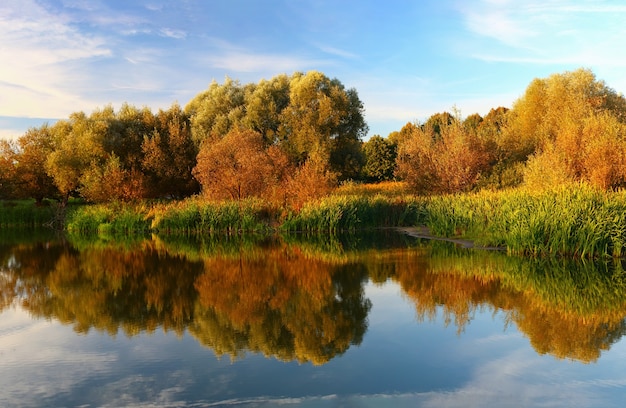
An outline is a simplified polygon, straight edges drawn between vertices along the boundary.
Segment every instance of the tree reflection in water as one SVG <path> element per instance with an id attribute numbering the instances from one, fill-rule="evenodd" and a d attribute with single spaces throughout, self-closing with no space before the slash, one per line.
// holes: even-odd
<path id="1" fill-rule="evenodd" d="M 364 292 L 364 286 L 368 279 L 381 286 L 388 280 L 396 281 L 415 305 L 418 320 L 435 319 L 441 311 L 446 324 L 454 324 L 461 334 L 478 310 L 500 311 L 526 335 L 537 352 L 588 362 L 594 361 L 625 334 L 626 280 L 620 261 L 586 263 L 558 260 L 534 260 L 510 257 L 500 253 L 459 249 L 447 244 L 420 242 L 387 232 L 360 237 L 323 239 L 288 236 L 280 238 L 238 237 L 204 237 L 200 240 L 151 238 L 132 242 L 63 240 L 0 245 L 0 311 L 16 303 L 36 316 L 56 319 L 65 324 L 72 324 L 79 334 L 93 329 L 116 335 L 120 330 L 128 336 L 159 329 L 183 334 L 186 330 L 218 356 L 227 355 L 235 359 L 250 351 L 282 360 L 323 364 L 362 341 L 367 329 L 367 318 L 371 305 Z"/>

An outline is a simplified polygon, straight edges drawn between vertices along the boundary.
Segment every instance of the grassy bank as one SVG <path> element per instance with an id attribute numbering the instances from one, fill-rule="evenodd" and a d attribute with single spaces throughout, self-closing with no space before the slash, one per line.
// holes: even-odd
<path id="1" fill-rule="evenodd" d="M 511 253 L 525 255 L 555 255 L 586 258 L 598 256 L 623 257 L 626 243 L 626 192 L 605 192 L 580 184 L 542 192 L 518 190 L 437 197 L 429 200 L 426 206 L 428 215 L 427 224 L 435 236 L 459 236 L 474 240 L 485 246 L 504 246 Z"/>
<path id="2" fill-rule="evenodd" d="M 429 197 L 418 197 L 407 194 L 398 182 L 380 186 L 345 185 L 332 195 L 305 204 L 298 212 L 275 208 L 257 198 L 235 202 L 209 202 L 196 198 L 173 202 L 71 206 L 67 211 L 64 227 L 71 233 L 96 233 L 100 235 L 151 233 L 173 234 L 303 232 L 310 233 L 332 233 L 386 227 L 413 226 L 428 226 L 433 235 L 444 237 L 457 237 L 472 240 L 481 245 L 505 247 L 509 253 L 534 256 L 548 255 L 587 258 L 602 256 L 621 257 L 625 255 L 626 237 L 626 192 L 605 192 L 580 184 L 542 192 L 515 190 Z M 53 208 L 35 209 L 32 204 L 27 212 L 22 206 L 4 207 L 0 213 L 0 225 L 4 227 L 43 225 L 55 216 Z"/>
<path id="3" fill-rule="evenodd" d="M 55 203 L 46 201 L 40 206 L 36 206 L 34 200 L 22 200 L 16 201 L 12 200 L 10 201 L 2 201 L 0 204 L 0 228 L 38 228 L 43 227 L 53 221 L 57 209 Z"/>

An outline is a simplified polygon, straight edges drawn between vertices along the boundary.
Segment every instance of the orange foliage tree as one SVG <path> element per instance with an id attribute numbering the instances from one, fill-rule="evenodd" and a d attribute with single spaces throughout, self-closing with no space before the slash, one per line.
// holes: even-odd
<path id="1" fill-rule="evenodd" d="M 262 136 L 257 132 L 246 129 L 233 129 L 221 139 L 207 139 L 202 144 L 193 173 L 202 186 L 203 194 L 211 199 L 232 199 L 239 200 L 249 197 L 266 195 L 277 182 L 277 178 L 281 175 L 282 169 L 275 167 L 282 162 L 277 157 L 278 153 L 274 152 L 272 157 L 264 146 Z"/>

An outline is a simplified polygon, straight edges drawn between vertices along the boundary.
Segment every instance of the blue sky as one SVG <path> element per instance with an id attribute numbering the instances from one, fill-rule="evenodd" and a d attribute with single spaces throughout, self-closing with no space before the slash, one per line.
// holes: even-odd
<path id="1" fill-rule="evenodd" d="M 222 83 L 226 76 L 248 83 L 295 71 L 318 70 L 341 81 L 347 88 L 356 88 L 363 103 L 370 133 L 386 136 L 408 122 L 425 120 L 429 115 L 456 107 L 464 117 L 475 112 L 485 115 L 491 108 L 512 105 L 532 79 L 582 67 L 589 68 L 617 92 L 626 92 L 626 23 L 626 4 L 621 1 L 584 0 L 572 1 L 548 0 L 385 0 L 149 0 L 1 0 L 0 13 L 0 137 L 20 136 L 29 126 L 37 126 L 77 111 L 90 112 L 111 103 L 117 110 L 123 102 L 154 109 L 167 108 L 176 101 L 183 106 L 214 79 Z"/>

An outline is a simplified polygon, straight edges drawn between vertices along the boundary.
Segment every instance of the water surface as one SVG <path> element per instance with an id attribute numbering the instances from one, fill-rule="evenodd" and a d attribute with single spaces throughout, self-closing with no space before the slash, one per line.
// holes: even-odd
<path id="1" fill-rule="evenodd" d="M 336 237 L 204 237 L 199 240 L 152 237 L 131 240 L 94 238 L 6 239 L 0 250 L 0 406 L 230 406 L 375 407 L 562 406 L 573 407 L 622 406 L 626 390 L 626 348 L 622 338 L 626 330 L 626 276 L 620 262 L 579 262 L 514 258 L 501 253 L 457 248 L 448 243 L 420 241 L 392 232 Z"/>

